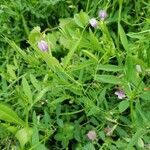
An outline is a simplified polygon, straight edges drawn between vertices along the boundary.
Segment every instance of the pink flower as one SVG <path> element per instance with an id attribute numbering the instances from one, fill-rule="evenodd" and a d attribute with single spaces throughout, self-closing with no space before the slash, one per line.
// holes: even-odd
<path id="1" fill-rule="evenodd" d="M 89 20 L 90 25 L 95 28 L 97 27 L 97 20 L 94 18 L 93 18 Z"/>
<path id="2" fill-rule="evenodd" d="M 38 42 L 38 48 L 42 51 L 48 51 L 48 45 L 46 41 L 42 40 Z"/>
<path id="3" fill-rule="evenodd" d="M 118 99 L 122 99 L 126 97 L 125 93 L 121 90 L 117 91 L 116 90 L 115 95 L 119 96 L 118 97 Z"/>
<path id="4" fill-rule="evenodd" d="M 105 20 L 105 19 L 107 16 L 106 10 L 100 10 L 98 15 L 101 20 Z"/>
<path id="5" fill-rule="evenodd" d="M 88 139 L 91 140 L 95 140 L 96 138 L 96 132 L 93 130 L 92 130 L 88 132 L 87 135 Z"/>

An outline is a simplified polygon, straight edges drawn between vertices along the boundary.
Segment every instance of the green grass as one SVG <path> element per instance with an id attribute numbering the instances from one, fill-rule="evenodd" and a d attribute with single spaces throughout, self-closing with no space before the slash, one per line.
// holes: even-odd
<path id="1" fill-rule="evenodd" d="M 50 0 L 38 1 L 33 0 L 29 2 L 24 0 L 10 1 L 4 1 L 0 2 L 1 25 L 0 34 L 0 104 L 0 149 L 39 150 L 58 150 L 62 149 L 75 150 L 150 150 L 150 83 L 150 54 L 149 50 L 150 46 L 150 2 L 141 0 L 133 1 L 129 0 L 125 1 L 121 0 L 107 1 L 101 1 L 97 0 L 93 1 L 88 0 L 82 1 L 70 0 L 66 1 L 62 0 L 48 1 Z M 46 40 L 50 49 L 46 52 L 41 51 L 38 46 L 39 40 Z M 108 16 L 103 22 L 98 17 L 98 12 L 102 9 L 106 9 Z M 99 23 L 96 29 L 89 25 L 89 19 L 95 17 Z M 96 132 L 96 138 L 92 141 L 87 137 L 87 133 L 92 130 Z M 125 98 L 119 100 L 115 92 L 120 90 L 124 92 Z M 141 70 L 137 70 L 137 65 L 140 65 Z"/>

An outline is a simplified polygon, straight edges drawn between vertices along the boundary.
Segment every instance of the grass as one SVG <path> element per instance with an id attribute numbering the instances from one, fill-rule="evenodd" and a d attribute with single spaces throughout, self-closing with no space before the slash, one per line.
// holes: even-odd
<path id="1" fill-rule="evenodd" d="M 150 111 L 149 107 L 150 101 L 150 54 L 149 50 L 150 36 L 150 22 L 149 18 L 150 6 L 149 2 L 145 0 L 129 1 L 118 0 L 110 1 L 91 1 L 87 0 L 83 1 L 64 1 L 59 0 L 51 1 L 45 0 L 41 2 L 32 0 L 31 2 L 23 1 L 2 1 L 0 4 L 1 21 L 0 38 L 1 47 L 0 48 L 0 115 L 0 149 L 39 150 L 58 150 L 62 149 L 89 150 L 121 150 L 125 149 L 134 150 L 146 150 L 150 149 Z M 42 40 L 47 42 L 49 49 L 46 51 L 42 51 L 37 44 Z M 98 11 L 104 8 L 107 12 L 107 18 L 101 20 L 98 16 Z M 91 27 L 88 21 L 92 18 L 96 18 L 98 24 L 96 28 Z M 116 96 L 122 92 L 123 97 Z M 91 132 L 93 133 L 92 138 L 88 136 Z"/>

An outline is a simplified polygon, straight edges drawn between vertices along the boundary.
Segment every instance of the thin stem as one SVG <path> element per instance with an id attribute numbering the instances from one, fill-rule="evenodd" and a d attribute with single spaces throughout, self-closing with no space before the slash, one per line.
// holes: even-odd
<path id="1" fill-rule="evenodd" d="M 88 12 L 89 4 L 90 0 L 88 0 L 86 8 L 86 12 Z"/>
<path id="2" fill-rule="evenodd" d="M 28 38 L 29 32 L 29 30 L 27 24 L 23 15 L 22 13 L 21 15 L 22 21 L 25 32 Z"/>
<path id="3" fill-rule="evenodd" d="M 74 112 L 62 113 L 59 115 L 71 115 L 79 113 L 83 111 L 84 111 L 84 109 L 80 109 L 82 110 L 74 111 Z"/>

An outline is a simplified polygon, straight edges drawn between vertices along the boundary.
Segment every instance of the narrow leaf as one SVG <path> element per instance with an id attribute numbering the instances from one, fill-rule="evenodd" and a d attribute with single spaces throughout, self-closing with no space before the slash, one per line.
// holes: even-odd
<path id="1" fill-rule="evenodd" d="M 73 49 L 70 49 L 69 53 L 67 55 L 64 60 L 64 68 L 66 68 L 69 63 L 71 59 L 78 47 L 80 43 L 81 39 L 80 37 L 79 39 L 72 48 Z"/>
<path id="2" fill-rule="evenodd" d="M 46 92 L 48 92 L 50 89 L 50 87 L 47 87 L 45 88 L 39 92 L 39 93 L 34 101 L 34 103 L 36 103 L 42 99 Z"/>
<path id="3" fill-rule="evenodd" d="M 120 84 L 121 83 L 121 79 L 112 75 L 96 75 L 95 80 L 103 83 L 117 84 Z"/>
<path id="4" fill-rule="evenodd" d="M 9 107 L 1 103 L 0 104 L 0 119 L 5 121 L 8 122 L 14 123 L 19 125 L 24 126 L 24 121 L 18 117 L 18 115 Z"/>
<path id="5" fill-rule="evenodd" d="M 110 71 L 115 72 L 123 71 L 123 67 L 118 66 L 114 65 L 107 64 L 105 65 L 99 64 L 98 66 L 98 70 Z"/>
<path id="6" fill-rule="evenodd" d="M 118 29 L 121 42 L 125 50 L 128 51 L 129 50 L 128 41 L 124 30 L 120 23 L 118 25 Z"/>
<path id="7" fill-rule="evenodd" d="M 40 91 L 41 89 L 41 87 L 34 75 L 30 74 L 30 78 L 31 82 L 36 89 L 36 90 Z"/>
<path id="8" fill-rule="evenodd" d="M 29 85 L 25 77 L 24 78 L 23 76 L 22 81 L 23 90 L 28 99 L 29 103 L 32 104 L 32 93 Z"/>
<path id="9" fill-rule="evenodd" d="M 90 52 L 86 50 L 81 51 L 87 56 L 96 62 L 98 62 L 98 58 L 93 54 Z"/>

